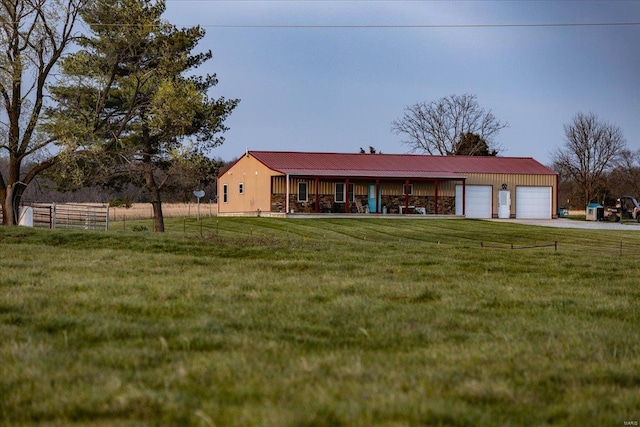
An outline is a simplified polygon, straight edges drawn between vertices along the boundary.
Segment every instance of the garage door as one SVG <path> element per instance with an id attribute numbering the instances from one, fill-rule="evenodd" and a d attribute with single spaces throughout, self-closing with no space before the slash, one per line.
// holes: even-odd
<path id="1" fill-rule="evenodd" d="M 465 187 L 466 196 L 465 211 L 467 218 L 492 218 L 492 186 L 486 186 L 470 185 Z M 456 215 L 462 215 L 462 185 L 456 185 Z"/>
<path id="2" fill-rule="evenodd" d="M 521 186 L 516 188 L 516 198 L 515 202 L 516 206 L 516 218 L 531 219 L 551 219 L 551 196 L 552 194 L 551 187 L 527 187 Z"/>

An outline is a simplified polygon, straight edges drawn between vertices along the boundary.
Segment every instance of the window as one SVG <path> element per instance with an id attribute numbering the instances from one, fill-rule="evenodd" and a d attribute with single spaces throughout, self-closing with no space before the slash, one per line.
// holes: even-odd
<path id="1" fill-rule="evenodd" d="M 345 201 L 345 184 L 343 183 L 336 183 L 335 186 L 335 202 L 338 203 L 344 203 Z"/>
<path id="2" fill-rule="evenodd" d="M 298 185 L 298 192 L 297 201 L 300 202 L 306 202 L 308 199 L 308 192 L 307 183 L 305 182 L 299 182 Z"/>
<path id="3" fill-rule="evenodd" d="M 413 184 L 405 184 L 403 190 L 403 194 L 413 195 Z"/>
<path id="4" fill-rule="evenodd" d="M 228 203 L 228 184 L 224 184 L 223 187 L 223 203 Z"/>
<path id="5" fill-rule="evenodd" d="M 346 201 L 345 192 L 345 183 L 335 183 L 335 203 L 343 203 Z M 350 201 L 353 202 L 355 201 L 355 185 L 351 182 L 348 187 L 349 197 Z"/>
<path id="6" fill-rule="evenodd" d="M 239 183 L 238 188 L 238 193 L 240 194 L 244 194 L 244 185 L 243 183 Z"/>

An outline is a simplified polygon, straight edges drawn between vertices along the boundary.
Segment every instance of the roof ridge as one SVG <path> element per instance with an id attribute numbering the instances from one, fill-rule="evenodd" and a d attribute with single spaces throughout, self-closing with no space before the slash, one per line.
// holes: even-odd
<path id="1" fill-rule="evenodd" d="M 482 156 L 460 155 L 439 155 L 415 153 L 363 153 L 341 152 L 300 151 L 286 150 L 248 150 L 248 153 L 288 154 L 319 155 L 359 156 L 396 156 L 419 157 L 441 158 L 454 159 L 470 158 L 473 159 L 531 159 L 536 160 L 530 156 Z"/>

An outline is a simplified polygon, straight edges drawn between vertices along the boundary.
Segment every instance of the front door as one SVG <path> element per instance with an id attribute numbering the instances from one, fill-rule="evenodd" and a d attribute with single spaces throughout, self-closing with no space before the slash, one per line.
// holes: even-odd
<path id="1" fill-rule="evenodd" d="M 376 184 L 374 183 L 369 184 L 368 198 L 368 202 L 369 212 L 373 213 L 377 213 L 377 208 L 380 204 L 375 202 L 380 201 L 379 195 L 377 193 L 376 188 Z"/>

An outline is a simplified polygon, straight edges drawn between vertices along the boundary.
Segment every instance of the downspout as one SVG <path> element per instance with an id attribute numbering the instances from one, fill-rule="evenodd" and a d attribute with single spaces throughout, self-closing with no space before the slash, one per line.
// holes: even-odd
<path id="1" fill-rule="evenodd" d="M 290 193 L 289 195 L 290 189 L 290 181 L 289 183 L 290 178 L 289 174 L 286 174 L 286 180 L 285 193 L 286 191 L 285 200 L 286 205 L 285 209 L 285 213 L 288 214 L 290 210 L 290 204 L 289 206 L 290 200 Z"/>
<path id="2" fill-rule="evenodd" d="M 463 180 L 462 189 L 462 215 L 466 217 L 466 179 Z"/>
<path id="3" fill-rule="evenodd" d="M 556 174 L 555 181 L 555 193 L 556 191 L 555 198 L 556 203 L 555 210 L 555 215 L 553 211 L 552 212 L 552 218 L 556 218 L 558 217 L 559 205 L 559 176 L 560 175 Z"/>

